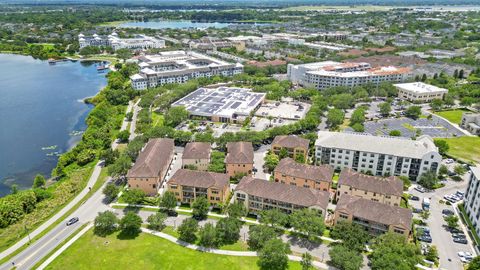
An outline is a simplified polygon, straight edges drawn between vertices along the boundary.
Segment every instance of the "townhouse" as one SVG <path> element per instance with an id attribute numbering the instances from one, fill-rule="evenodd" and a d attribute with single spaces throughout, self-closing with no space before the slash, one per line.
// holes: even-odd
<path id="1" fill-rule="evenodd" d="M 324 191 L 329 191 L 331 187 L 334 170 L 332 166 L 328 165 L 322 165 L 318 166 L 303 164 L 297 162 L 290 158 L 284 158 L 279 162 L 274 171 L 274 181 L 284 184 L 308 188 L 311 188 Z"/>
<path id="2" fill-rule="evenodd" d="M 182 157 L 182 168 L 192 168 L 192 165 L 196 170 L 203 171 L 207 171 L 210 162 L 211 150 L 211 144 L 204 142 L 189 142 L 185 146 Z"/>
<path id="3" fill-rule="evenodd" d="M 302 155 L 306 163 L 308 159 L 309 140 L 299 137 L 295 135 L 281 135 L 275 137 L 272 143 L 271 147 L 271 151 L 277 155 L 279 155 L 282 149 L 286 149 L 289 157 L 296 159 L 301 155 Z"/>
<path id="4" fill-rule="evenodd" d="M 227 154 L 225 158 L 226 170 L 227 174 L 231 177 L 233 177 L 240 174 L 251 175 L 253 170 L 254 158 L 254 153 L 253 146 L 251 142 L 230 142 L 226 144 L 227 150 Z"/>

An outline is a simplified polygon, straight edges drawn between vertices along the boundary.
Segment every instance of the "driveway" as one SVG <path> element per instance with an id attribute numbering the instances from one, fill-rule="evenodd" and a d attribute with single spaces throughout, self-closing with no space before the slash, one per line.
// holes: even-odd
<path id="1" fill-rule="evenodd" d="M 270 143 L 269 145 L 262 145 L 258 150 L 254 152 L 254 166 L 257 170 L 257 172 L 253 174 L 256 178 L 268 180 L 270 176 L 269 174 L 265 173 L 263 167 L 265 162 L 264 161 L 264 156 L 265 158 L 267 152 L 271 147 Z"/>

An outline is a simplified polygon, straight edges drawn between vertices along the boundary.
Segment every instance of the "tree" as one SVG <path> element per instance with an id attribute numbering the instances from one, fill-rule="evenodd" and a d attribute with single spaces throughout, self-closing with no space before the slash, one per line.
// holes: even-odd
<path id="1" fill-rule="evenodd" d="M 126 175 L 126 174 L 131 167 L 132 166 L 132 162 L 129 156 L 125 154 L 121 154 L 117 160 L 111 165 L 108 168 L 108 173 L 112 176 L 114 177 Z"/>
<path id="2" fill-rule="evenodd" d="M 410 181 L 409 177 L 405 176 L 399 176 L 399 179 L 402 180 L 403 184 L 403 188 L 404 190 L 408 190 L 408 189 L 411 185 L 411 179 Z"/>
<path id="3" fill-rule="evenodd" d="M 114 183 L 109 183 L 104 187 L 103 192 L 103 193 L 106 197 L 106 199 L 110 202 L 114 200 L 118 195 L 120 190 Z"/>
<path id="4" fill-rule="evenodd" d="M 295 161 L 298 163 L 303 163 L 301 164 L 305 163 L 305 157 L 303 153 L 297 153 L 295 156 Z"/>
<path id="5" fill-rule="evenodd" d="M 286 225 L 288 221 L 288 216 L 283 212 L 277 209 L 270 209 L 268 210 L 263 210 L 260 214 L 260 221 L 263 223 L 273 226 L 282 226 L 282 227 Z"/>
<path id="6" fill-rule="evenodd" d="M 370 236 L 361 226 L 351 222 L 345 221 L 338 221 L 329 235 L 333 238 L 342 240 L 342 243 L 346 248 L 360 252 L 364 250 L 366 243 L 370 240 Z"/>
<path id="7" fill-rule="evenodd" d="M 101 236 L 105 236 L 112 233 L 116 230 L 118 219 L 115 214 L 111 211 L 106 211 L 98 214 L 94 221 L 94 233 L 97 235 Z"/>
<path id="8" fill-rule="evenodd" d="M 240 202 L 236 202 L 232 204 L 230 204 L 227 208 L 227 213 L 229 217 L 238 218 L 242 217 L 247 215 L 247 210 L 244 204 Z"/>
<path id="9" fill-rule="evenodd" d="M 323 217 L 316 211 L 308 208 L 303 209 L 294 211 L 289 217 L 291 226 L 298 232 L 306 235 L 309 240 L 316 240 L 316 236 L 321 236 L 325 230 L 325 226 L 323 221 Z"/>
<path id="10" fill-rule="evenodd" d="M 133 54 L 132 53 L 130 50 L 125 48 L 121 48 L 121 49 L 116 50 L 116 52 L 115 52 L 118 58 L 125 60 L 131 58 Z"/>
<path id="11" fill-rule="evenodd" d="M 264 165 L 266 169 L 270 172 L 272 172 L 278 164 L 279 162 L 279 158 L 275 153 L 271 152 L 265 156 L 265 163 Z"/>
<path id="12" fill-rule="evenodd" d="M 279 152 L 279 158 L 280 160 L 284 158 L 288 157 L 288 150 L 285 148 L 281 148 Z"/>
<path id="13" fill-rule="evenodd" d="M 372 246 L 373 251 L 370 256 L 371 268 L 373 270 L 382 270 L 387 269 L 406 270 L 415 269 L 415 265 L 419 263 L 422 259 L 420 249 L 412 243 L 407 242 L 403 235 L 391 233 L 386 233 L 376 238 L 374 243 Z"/>
<path id="14" fill-rule="evenodd" d="M 467 270 L 480 270 L 480 256 L 478 256 L 474 258 L 468 265 Z"/>
<path id="15" fill-rule="evenodd" d="M 134 235 L 138 235 L 138 232 L 139 234 L 142 223 L 142 221 L 141 217 L 134 212 L 132 211 L 128 211 L 122 218 L 119 223 L 121 229 L 124 234 L 132 236 Z"/>
<path id="16" fill-rule="evenodd" d="M 328 111 L 327 118 L 327 124 L 330 128 L 334 129 L 344 122 L 344 117 L 345 116 L 343 111 L 339 109 L 331 109 Z"/>
<path id="17" fill-rule="evenodd" d="M 117 137 L 120 143 L 127 143 L 129 141 L 130 133 L 128 130 L 123 130 L 118 133 Z"/>
<path id="18" fill-rule="evenodd" d="M 428 189 L 432 189 L 437 185 L 438 181 L 438 179 L 436 173 L 433 171 L 427 171 L 421 175 L 419 180 L 418 181 L 419 184 Z"/>
<path id="19" fill-rule="evenodd" d="M 313 259 L 310 253 L 306 252 L 302 254 L 302 259 L 300 263 L 302 267 L 302 270 L 308 270 L 313 269 L 312 259 Z"/>
<path id="20" fill-rule="evenodd" d="M 463 166 L 459 164 L 454 167 L 454 172 L 459 175 L 464 175 L 467 171 L 467 169 Z"/>
<path id="21" fill-rule="evenodd" d="M 289 245 L 284 243 L 279 239 L 271 239 L 265 243 L 264 247 L 259 251 L 258 255 L 259 259 L 258 258 L 257 264 L 261 270 L 284 270 L 288 269 L 288 255 L 290 251 Z"/>
<path id="22" fill-rule="evenodd" d="M 442 164 L 439 169 L 439 175 L 443 176 L 448 174 L 448 170 L 449 171 L 447 166 L 443 164 Z"/>
<path id="23" fill-rule="evenodd" d="M 215 229 L 216 231 L 217 240 L 221 243 L 224 244 L 232 244 L 238 241 L 238 240 L 240 236 L 240 231 L 241 223 L 238 219 L 231 217 L 228 217 L 220 219 L 217 223 Z"/>
<path id="24" fill-rule="evenodd" d="M 188 119 L 189 114 L 187 110 L 182 106 L 174 106 L 176 107 L 172 107 L 166 112 L 165 117 L 165 123 L 166 125 L 171 127 L 175 127 L 187 119 Z"/>
<path id="25" fill-rule="evenodd" d="M 430 104 L 431 108 L 435 111 L 436 111 L 440 110 L 443 106 L 443 104 L 444 104 L 442 99 L 433 99 Z"/>
<path id="26" fill-rule="evenodd" d="M 421 81 L 424 82 L 427 80 L 427 75 L 424 73 L 421 78 Z"/>
<path id="27" fill-rule="evenodd" d="M 351 126 L 358 123 L 363 125 L 363 124 L 365 121 L 365 112 L 363 108 L 358 108 L 353 111 L 353 112 L 350 119 L 350 124 Z"/>
<path id="28" fill-rule="evenodd" d="M 456 228 L 458 227 L 458 223 L 459 219 L 458 217 L 454 215 L 452 215 L 444 217 L 444 219 L 447 223 L 447 226 L 450 228 Z"/>
<path id="29" fill-rule="evenodd" d="M 437 146 L 440 154 L 443 155 L 447 153 L 449 149 L 449 145 L 448 145 L 447 141 L 439 139 L 435 139 L 434 142 L 435 146 Z"/>
<path id="30" fill-rule="evenodd" d="M 470 106 L 475 103 L 476 103 L 476 99 L 472 97 L 466 96 L 467 97 L 463 97 L 460 101 L 460 105 L 465 106 Z"/>
<path id="31" fill-rule="evenodd" d="M 113 149 L 109 147 L 109 148 L 101 152 L 100 159 L 103 159 L 104 161 L 105 166 L 107 166 L 113 164 L 118 157 L 119 157 L 120 153 L 117 149 L 113 150 Z"/>
<path id="32" fill-rule="evenodd" d="M 464 77 L 464 71 L 462 68 L 459 72 L 458 77 L 459 79 L 463 79 Z"/>
<path id="33" fill-rule="evenodd" d="M 155 214 L 150 215 L 147 219 L 148 224 L 148 228 L 153 230 L 160 231 L 165 227 L 165 224 L 164 223 L 167 217 L 165 213 L 160 212 L 156 212 Z"/>
<path id="34" fill-rule="evenodd" d="M 216 230 L 214 225 L 211 223 L 206 223 L 199 231 L 199 244 L 205 247 L 216 247 L 218 243 L 217 238 Z"/>
<path id="35" fill-rule="evenodd" d="M 425 258 L 430 261 L 436 263 L 438 262 L 439 254 L 438 256 L 438 251 L 435 245 L 431 245 L 431 247 L 430 245 L 426 254 L 425 253 Z"/>
<path id="36" fill-rule="evenodd" d="M 172 211 L 177 205 L 177 200 L 174 193 L 171 191 L 166 191 L 160 199 L 159 206 L 164 208 L 168 211 Z"/>
<path id="37" fill-rule="evenodd" d="M 209 205 L 210 207 L 208 200 L 204 197 L 197 197 L 192 204 L 192 213 L 194 218 L 199 219 L 204 219 L 207 217 L 209 209 Z"/>
<path id="38" fill-rule="evenodd" d="M 398 137 L 402 135 L 401 131 L 397 130 L 392 130 L 389 132 L 389 136 L 394 136 Z"/>
<path id="39" fill-rule="evenodd" d="M 341 270 L 360 270 L 363 265 L 363 258 L 361 254 L 357 251 L 349 249 L 349 248 L 342 244 L 335 244 L 329 251 L 330 259 L 330 263 L 335 267 Z"/>
<path id="40" fill-rule="evenodd" d="M 183 241 L 191 243 L 195 242 L 196 238 L 197 238 L 195 233 L 198 229 L 198 221 L 192 218 L 186 218 L 178 228 L 177 230 L 179 234 L 179 239 Z"/>
<path id="41" fill-rule="evenodd" d="M 18 185 L 16 184 L 12 184 L 10 188 L 11 194 L 17 194 L 18 192 Z"/>
<path id="42" fill-rule="evenodd" d="M 143 203 L 144 200 L 146 195 L 145 194 L 143 190 L 137 189 L 128 189 L 123 192 L 122 197 L 125 202 L 129 204 L 139 204 Z"/>
<path id="43" fill-rule="evenodd" d="M 247 241 L 248 245 L 251 250 L 255 250 L 257 251 L 263 248 L 264 245 L 268 240 L 273 239 L 277 237 L 277 234 L 274 228 L 264 225 L 251 225 L 249 228 L 249 236 Z"/>
<path id="44" fill-rule="evenodd" d="M 46 181 L 44 176 L 40 174 L 37 174 L 34 179 L 33 186 L 33 188 L 41 188 L 45 187 Z"/>
<path id="45" fill-rule="evenodd" d="M 410 118 L 414 119 L 418 119 L 421 115 L 421 107 L 417 106 L 409 106 L 405 112 L 405 115 Z"/>
<path id="46" fill-rule="evenodd" d="M 356 123 L 351 126 L 354 131 L 357 132 L 364 132 L 365 128 L 363 124 L 357 123 Z"/>

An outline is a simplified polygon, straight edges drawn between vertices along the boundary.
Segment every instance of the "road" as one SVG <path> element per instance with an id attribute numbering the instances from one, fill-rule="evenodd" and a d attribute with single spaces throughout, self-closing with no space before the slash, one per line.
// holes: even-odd
<path id="1" fill-rule="evenodd" d="M 257 171 L 254 175 L 254 177 L 267 180 L 270 176 L 271 175 L 265 173 L 264 170 L 263 166 L 265 162 L 264 163 L 264 158 L 267 152 L 271 147 L 271 145 L 262 145 L 258 150 L 254 152 L 254 166 L 257 170 Z"/>

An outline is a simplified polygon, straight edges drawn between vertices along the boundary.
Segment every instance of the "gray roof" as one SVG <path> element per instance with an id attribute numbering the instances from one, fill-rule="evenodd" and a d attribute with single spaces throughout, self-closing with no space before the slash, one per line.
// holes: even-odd
<path id="1" fill-rule="evenodd" d="M 340 211 L 349 213 L 356 217 L 370 221 L 388 225 L 401 225 L 410 230 L 412 222 L 412 211 L 409 209 L 403 208 L 396 206 L 392 206 L 359 197 L 346 194 L 342 194 L 337 204 L 335 211 Z"/>
<path id="2" fill-rule="evenodd" d="M 438 152 L 437 148 L 434 143 L 431 137 L 425 135 L 421 136 L 415 140 L 394 137 L 380 136 L 375 136 L 367 134 L 355 133 L 340 132 L 318 131 L 318 138 L 315 144 L 316 146 L 341 149 L 346 149 L 356 151 L 360 151 L 405 157 L 421 159 L 426 154 L 430 152 Z"/>
<path id="3" fill-rule="evenodd" d="M 312 189 L 268 181 L 261 179 L 257 179 L 250 176 L 244 176 L 234 191 L 241 191 L 251 195 L 259 197 L 293 204 L 305 207 L 317 206 L 323 209 L 327 209 L 329 198 L 329 192 Z"/>
<path id="4" fill-rule="evenodd" d="M 210 159 L 211 148 L 211 144 L 206 142 L 190 142 L 186 144 L 186 145 L 183 152 L 182 159 Z"/>
<path id="5" fill-rule="evenodd" d="M 403 182 L 398 178 L 394 176 L 387 177 L 385 178 L 376 176 L 372 176 L 360 173 L 353 170 L 354 169 L 346 168 L 341 171 L 339 176 L 338 185 L 346 185 L 358 189 L 377 193 L 381 194 L 388 195 L 402 196 L 403 192 Z"/>
<path id="6" fill-rule="evenodd" d="M 135 163 L 131 169 L 127 172 L 127 177 L 135 178 L 158 177 L 164 177 L 160 174 L 164 174 L 170 165 L 171 159 L 174 153 L 174 140 L 166 138 L 157 138 L 155 139 L 150 139 L 146 145 L 143 149 L 139 154 Z"/>
<path id="7" fill-rule="evenodd" d="M 168 182 L 170 184 L 176 184 L 184 186 L 189 186 L 193 187 L 206 188 L 214 187 L 220 189 L 222 189 L 229 185 L 229 175 L 222 173 L 217 173 L 200 171 L 183 169 L 178 169 Z"/>
<path id="8" fill-rule="evenodd" d="M 322 165 L 318 166 L 303 164 L 297 162 L 290 158 L 283 158 L 276 167 L 274 171 L 276 174 L 276 172 L 295 177 L 312 180 L 318 182 L 322 181 L 325 182 L 332 182 L 332 178 L 334 173 L 333 167 L 329 165 Z"/>
<path id="9" fill-rule="evenodd" d="M 225 163 L 230 164 L 253 164 L 254 155 L 253 146 L 251 142 L 228 142 L 226 148 L 227 146 L 227 154 L 225 159 Z"/>

